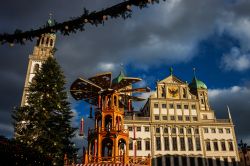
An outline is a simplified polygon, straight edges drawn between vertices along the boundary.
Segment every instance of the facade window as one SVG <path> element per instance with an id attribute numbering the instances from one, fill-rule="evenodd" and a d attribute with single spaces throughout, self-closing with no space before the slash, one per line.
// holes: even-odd
<path id="1" fill-rule="evenodd" d="M 196 109 L 196 105 L 194 104 L 192 104 L 191 108 L 194 109 Z"/>
<path id="2" fill-rule="evenodd" d="M 207 115 L 203 115 L 203 119 L 206 120 L 208 119 Z"/>
<path id="3" fill-rule="evenodd" d="M 215 128 L 211 128 L 211 133 L 216 133 L 216 129 Z"/>
<path id="4" fill-rule="evenodd" d="M 224 158 L 224 166 L 228 166 L 229 164 L 228 159 L 226 158 Z"/>
<path id="5" fill-rule="evenodd" d="M 199 134 L 199 129 L 197 128 L 195 128 L 195 134 Z"/>
<path id="6" fill-rule="evenodd" d="M 35 64 L 33 69 L 33 73 L 37 73 L 39 70 L 39 64 Z"/>
<path id="7" fill-rule="evenodd" d="M 137 127 L 136 130 L 136 131 L 140 132 L 141 131 L 141 127 Z"/>
<path id="8" fill-rule="evenodd" d="M 163 120 L 167 120 L 167 116 L 163 116 Z"/>
<path id="9" fill-rule="evenodd" d="M 177 138 L 176 137 L 172 137 L 172 141 L 173 151 L 177 151 L 178 150 L 177 145 Z"/>
<path id="10" fill-rule="evenodd" d="M 211 148 L 210 141 L 206 141 L 206 149 L 207 151 L 211 151 Z"/>
<path id="11" fill-rule="evenodd" d="M 223 133 L 223 128 L 220 128 L 218 129 L 219 133 Z"/>
<path id="12" fill-rule="evenodd" d="M 170 120 L 175 120 L 175 116 L 170 116 Z"/>
<path id="13" fill-rule="evenodd" d="M 133 129 L 130 125 L 128 128 L 129 131 L 133 131 Z"/>
<path id="14" fill-rule="evenodd" d="M 229 135 L 230 131 L 230 128 L 227 128 L 226 130 L 226 134 L 227 132 Z"/>
<path id="15" fill-rule="evenodd" d="M 218 151 L 219 150 L 218 146 L 218 142 L 216 140 L 214 143 L 213 141 L 214 151 Z"/>
<path id="16" fill-rule="evenodd" d="M 158 126 L 156 129 L 156 133 L 160 133 L 160 128 Z"/>
<path id="17" fill-rule="evenodd" d="M 154 105 L 154 108 L 158 108 L 158 104 L 156 102 Z"/>
<path id="18" fill-rule="evenodd" d="M 53 46 L 53 39 L 50 39 L 50 46 Z"/>
<path id="19" fill-rule="evenodd" d="M 137 140 L 137 150 L 142 150 L 142 147 L 141 140 Z"/>
<path id="20" fill-rule="evenodd" d="M 188 105 L 184 105 L 184 109 L 188 109 Z"/>
<path id="21" fill-rule="evenodd" d="M 204 104 L 204 99 L 201 99 L 201 104 Z"/>
<path id="22" fill-rule="evenodd" d="M 181 105 L 179 104 L 178 103 L 176 107 L 178 108 L 176 109 L 181 109 Z"/>
<path id="23" fill-rule="evenodd" d="M 173 109 L 174 107 L 174 105 L 173 104 L 169 104 L 169 109 Z"/>
<path id="24" fill-rule="evenodd" d="M 183 120 L 182 116 L 178 116 L 178 121 L 183 121 Z"/>
<path id="25" fill-rule="evenodd" d="M 159 120 L 159 116 L 155 116 L 155 120 Z"/>
<path id="26" fill-rule="evenodd" d="M 156 150 L 160 151 L 161 149 L 161 141 L 160 137 L 156 137 Z"/>
<path id="27" fill-rule="evenodd" d="M 184 137 L 180 137 L 180 141 L 181 151 L 185 151 L 185 141 Z"/>
<path id="28" fill-rule="evenodd" d="M 146 140 L 145 143 L 145 150 L 150 150 L 150 140 Z"/>
<path id="29" fill-rule="evenodd" d="M 166 104 L 162 104 L 162 108 L 166 108 Z"/>
<path id="30" fill-rule="evenodd" d="M 164 147 L 165 151 L 168 151 L 169 149 L 169 137 L 164 137 Z"/>
<path id="31" fill-rule="evenodd" d="M 131 140 L 129 143 L 129 150 L 133 150 L 133 142 Z"/>
<path id="32" fill-rule="evenodd" d="M 208 133 L 208 128 L 204 128 L 204 133 Z"/>
<path id="33" fill-rule="evenodd" d="M 172 129 L 172 134 L 176 134 L 176 128 L 174 126 Z"/>
<path id="34" fill-rule="evenodd" d="M 194 116 L 193 119 L 193 121 L 198 121 L 198 120 L 197 116 Z"/>
<path id="35" fill-rule="evenodd" d="M 195 138 L 196 148 L 197 151 L 201 151 L 201 146 L 200 139 L 201 138 L 197 137 Z"/>
<path id="36" fill-rule="evenodd" d="M 222 141 L 221 144 L 221 149 L 222 151 L 226 151 L 226 148 L 225 141 Z"/>
<path id="37" fill-rule="evenodd" d="M 179 128 L 179 133 L 182 134 L 184 133 L 184 129 L 183 128 Z"/>
<path id="38" fill-rule="evenodd" d="M 188 150 L 193 151 L 193 142 L 192 137 L 188 137 Z"/>
<path id="39" fill-rule="evenodd" d="M 228 145 L 230 151 L 234 151 L 233 144 L 234 143 L 230 141 L 229 140 Z"/>
<path id="40" fill-rule="evenodd" d="M 144 127 L 145 132 L 149 132 L 149 127 Z"/>
<path id="41" fill-rule="evenodd" d="M 192 132 L 191 128 L 187 128 L 187 134 L 191 134 Z"/>
<path id="42" fill-rule="evenodd" d="M 164 129 L 164 133 L 168 133 L 168 128 L 166 126 Z"/>
<path id="43" fill-rule="evenodd" d="M 190 121 L 190 117 L 188 116 L 186 116 L 185 119 L 186 121 Z"/>

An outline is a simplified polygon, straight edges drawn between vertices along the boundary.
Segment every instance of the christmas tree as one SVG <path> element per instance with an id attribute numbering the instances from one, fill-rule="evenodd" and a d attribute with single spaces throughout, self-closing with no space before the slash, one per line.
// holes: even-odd
<path id="1" fill-rule="evenodd" d="M 40 70 L 36 74 L 32 82 L 29 87 L 28 93 L 27 104 L 26 106 L 15 109 L 13 116 L 14 120 L 15 130 L 15 136 L 16 140 L 21 142 L 29 146 L 51 158 L 53 165 L 63 165 L 64 155 L 67 154 L 68 159 L 72 161 L 76 154 L 77 150 L 71 140 L 72 137 L 74 137 L 75 128 L 71 127 L 71 119 L 73 115 L 72 111 L 70 109 L 70 105 L 67 99 L 67 93 L 65 87 L 65 78 L 61 69 L 55 58 L 49 57 L 42 66 Z"/>

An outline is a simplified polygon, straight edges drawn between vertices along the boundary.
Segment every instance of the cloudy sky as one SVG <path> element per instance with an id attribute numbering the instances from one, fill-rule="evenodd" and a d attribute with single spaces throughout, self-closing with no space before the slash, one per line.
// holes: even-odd
<path id="1" fill-rule="evenodd" d="M 198 78 L 204 81 L 209 89 L 210 103 L 218 118 L 228 118 L 226 105 L 229 105 L 235 126 L 238 140 L 243 139 L 250 144 L 250 43 L 250 0 L 167 0 L 141 10 L 133 8 L 132 18 L 126 20 L 120 19 L 109 19 L 102 27 L 87 26 L 85 32 L 80 32 L 66 37 L 58 34 L 56 44 L 57 50 L 56 57 L 65 73 L 69 85 L 79 76 L 87 77 L 101 71 L 112 71 L 117 74 L 120 69 L 120 63 L 124 64 L 127 75 L 142 77 L 147 85 L 154 89 L 156 81 L 165 78 L 169 74 L 168 70 L 171 65 L 174 69 L 174 74 L 183 80 L 190 82 L 193 76 L 192 67 L 196 68 Z M 54 19 L 59 22 L 81 15 L 84 7 L 91 10 L 99 10 L 117 3 L 122 0 L 84 0 L 64 1 L 60 0 L 46 1 L 35 0 L 29 1 L 1 0 L 0 11 L 0 33 L 7 32 L 11 33 L 16 29 L 28 30 L 43 25 L 48 18 L 49 13 L 53 13 Z M 6 45 L 0 46 L 1 59 L 0 64 L 0 74 L 1 78 L 0 87 L 0 134 L 12 138 L 13 130 L 11 123 L 11 112 L 14 106 L 20 105 L 29 56 L 32 52 L 35 43 L 29 42 L 25 45 L 10 47 Z M 77 125 L 76 121 L 82 116 L 87 115 L 83 111 L 84 103 L 75 102 L 71 97 L 72 109 L 76 115 L 74 124 Z"/>

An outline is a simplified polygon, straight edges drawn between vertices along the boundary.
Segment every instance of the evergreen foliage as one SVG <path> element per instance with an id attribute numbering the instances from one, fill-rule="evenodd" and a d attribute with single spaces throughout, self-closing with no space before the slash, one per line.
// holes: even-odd
<path id="1" fill-rule="evenodd" d="M 15 130 L 15 134 L 16 140 L 26 144 L 31 147 L 40 152 L 53 159 L 53 164 L 58 165 L 63 165 L 64 154 L 67 154 L 68 159 L 73 160 L 76 154 L 77 150 L 74 145 L 71 139 L 75 135 L 74 133 L 76 129 L 71 127 L 71 119 L 73 115 L 72 111 L 70 109 L 70 105 L 67 99 L 67 93 L 65 87 L 65 78 L 61 69 L 59 65 L 53 57 L 49 57 L 42 66 L 40 70 L 36 74 L 32 82 L 29 87 L 28 93 L 27 104 L 26 106 L 15 109 L 13 116 L 14 120 Z"/>

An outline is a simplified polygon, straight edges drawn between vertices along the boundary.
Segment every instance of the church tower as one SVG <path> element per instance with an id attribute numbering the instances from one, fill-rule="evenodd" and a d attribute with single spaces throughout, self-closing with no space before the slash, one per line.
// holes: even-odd
<path id="1" fill-rule="evenodd" d="M 33 80 L 33 78 L 38 70 L 40 69 L 42 64 L 48 57 L 53 56 L 53 54 L 55 47 L 56 34 L 52 33 L 48 33 L 46 34 L 42 34 L 40 38 L 38 39 L 35 47 L 34 48 L 33 53 L 29 56 L 29 60 L 27 72 L 25 82 L 24 89 L 22 97 L 21 106 L 23 106 L 27 104 L 28 89 L 29 85 Z M 54 21 L 50 18 L 47 22 L 47 26 L 52 26 L 54 25 Z"/>

